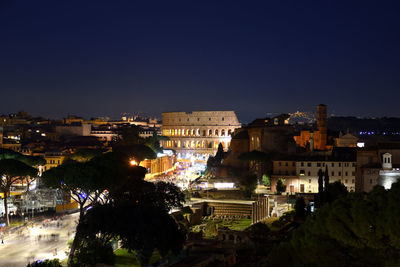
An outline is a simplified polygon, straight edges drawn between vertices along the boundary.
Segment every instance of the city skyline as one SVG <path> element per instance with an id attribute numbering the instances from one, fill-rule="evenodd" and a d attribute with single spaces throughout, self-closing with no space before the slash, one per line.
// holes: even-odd
<path id="1" fill-rule="evenodd" d="M 115 117 L 124 112 L 137 112 L 155 116 L 164 111 L 217 110 L 236 110 L 241 121 L 249 121 L 255 117 L 261 117 L 268 112 L 286 113 L 298 110 L 311 111 L 317 103 L 326 103 L 330 108 L 329 113 L 367 117 L 400 116 L 397 107 L 400 53 L 397 48 L 400 42 L 397 32 L 400 20 L 397 15 L 397 3 L 375 3 L 371 1 L 344 3 L 339 2 L 310 4 L 292 2 L 245 4 L 237 2 L 204 3 L 200 4 L 171 2 L 144 3 L 99 1 L 82 3 L 70 2 L 61 5 L 50 1 L 38 3 L 5 1 L 0 4 L 0 29 L 2 33 L 0 71 L 0 87 L 4 98 L 0 113 L 25 110 L 32 114 L 50 117 L 62 117 L 72 112 L 87 117 L 107 115 Z"/>

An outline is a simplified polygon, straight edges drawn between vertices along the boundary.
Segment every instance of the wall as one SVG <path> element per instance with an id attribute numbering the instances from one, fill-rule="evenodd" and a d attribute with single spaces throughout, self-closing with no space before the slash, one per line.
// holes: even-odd
<path id="1" fill-rule="evenodd" d="M 162 113 L 162 119 L 163 123 L 162 128 L 162 136 L 168 136 L 170 140 L 161 142 L 164 148 L 174 149 L 179 154 L 195 153 L 202 154 L 209 154 L 213 155 L 216 153 L 219 143 L 221 143 L 226 151 L 230 145 L 231 135 L 235 129 L 242 127 L 233 111 L 195 111 L 190 113 L 182 112 L 166 112 Z"/>

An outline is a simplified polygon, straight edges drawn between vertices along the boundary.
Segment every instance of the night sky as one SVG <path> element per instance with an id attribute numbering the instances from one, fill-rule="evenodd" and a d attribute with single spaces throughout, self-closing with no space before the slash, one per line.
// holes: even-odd
<path id="1" fill-rule="evenodd" d="M 55 118 L 73 114 L 89 117 L 106 115 L 117 118 L 123 112 L 157 115 L 164 111 L 217 110 L 235 110 L 243 122 L 275 112 L 313 111 L 318 103 L 328 104 L 328 114 L 364 116 L 400 116 L 400 7 L 393 1 L 199 1 L 192 0 L 178 1 L 98 1 L 32 1 L 0 0 L 0 84 L 1 96 L 0 115 L 23 109 L 32 114 Z"/>

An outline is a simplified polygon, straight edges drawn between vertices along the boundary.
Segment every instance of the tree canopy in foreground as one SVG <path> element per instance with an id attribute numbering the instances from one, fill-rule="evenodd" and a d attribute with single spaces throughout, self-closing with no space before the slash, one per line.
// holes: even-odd
<path id="1" fill-rule="evenodd" d="M 292 238 L 287 242 L 283 242 L 271 253 L 269 258 L 271 266 L 391 266 L 398 266 L 400 262 L 400 230 L 398 226 L 400 221 L 400 182 L 393 184 L 389 191 L 380 186 L 376 186 L 370 193 L 352 193 L 341 197 L 331 203 L 327 203 L 312 216 L 309 216 L 304 224 L 293 232 Z"/>

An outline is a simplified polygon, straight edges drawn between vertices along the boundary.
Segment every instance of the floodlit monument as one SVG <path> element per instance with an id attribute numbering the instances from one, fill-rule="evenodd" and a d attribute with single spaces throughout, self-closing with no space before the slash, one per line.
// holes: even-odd
<path id="1" fill-rule="evenodd" d="M 385 188 L 386 189 L 390 189 L 393 183 L 396 183 L 400 178 L 400 169 L 398 168 L 393 168 L 392 161 L 392 155 L 389 153 L 384 153 L 382 156 L 382 168 L 379 172 L 379 176 L 378 180 L 379 184 Z"/>
<path id="2" fill-rule="evenodd" d="M 234 111 L 194 111 L 192 112 L 166 112 L 162 113 L 162 135 L 169 137 L 170 140 L 162 141 L 162 146 L 166 149 L 172 149 L 176 151 L 178 158 L 183 157 L 197 156 L 198 157 L 206 157 L 209 155 L 214 155 L 217 151 L 218 145 L 221 143 L 226 152 L 231 143 L 231 135 L 235 129 L 242 127 Z"/>

